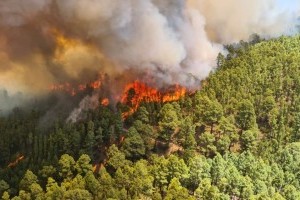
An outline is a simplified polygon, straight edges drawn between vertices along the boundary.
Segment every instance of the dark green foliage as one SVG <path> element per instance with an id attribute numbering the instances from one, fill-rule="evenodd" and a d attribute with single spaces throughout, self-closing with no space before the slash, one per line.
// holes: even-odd
<path id="1" fill-rule="evenodd" d="M 180 123 L 178 115 L 178 111 L 172 104 L 168 103 L 162 107 L 162 108 L 159 113 L 160 119 L 158 123 L 161 134 L 162 137 L 167 140 L 170 140 L 171 137 L 174 132 Z"/>
<path id="2" fill-rule="evenodd" d="M 37 183 L 38 180 L 36 175 L 35 174 L 34 175 L 32 171 L 28 170 L 27 170 L 24 176 L 20 182 L 20 189 L 26 191 L 30 191 L 30 187 L 32 184 Z"/>
<path id="3" fill-rule="evenodd" d="M 237 122 L 238 127 L 244 130 L 248 130 L 254 128 L 256 123 L 256 116 L 253 105 L 252 104 L 249 100 L 243 100 L 242 102 L 238 104 L 237 109 L 236 124 Z"/>
<path id="4" fill-rule="evenodd" d="M 145 147 L 143 139 L 134 127 L 131 127 L 128 131 L 128 132 L 122 146 L 122 151 L 125 153 L 126 157 L 134 159 L 141 158 L 144 154 L 145 156 Z"/>
<path id="5" fill-rule="evenodd" d="M 8 191 L 10 187 L 7 182 L 3 181 L 5 180 L 0 180 L 0 196 L 6 191 Z"/>

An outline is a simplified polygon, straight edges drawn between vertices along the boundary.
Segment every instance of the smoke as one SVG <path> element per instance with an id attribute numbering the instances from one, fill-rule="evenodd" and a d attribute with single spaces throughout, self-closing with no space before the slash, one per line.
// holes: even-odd
<path id="1" fill-rule="evenodd" d="M 83 114 L 90 109 L 96 109 L 99 105 L 99 97 L 98 93 L 94 93 L 94 95 L 89 95 L 83 98 L 79 104 L 79 107 L 74 109 L 71 113 L 67 119 L 68 122 L 75 122 L 80 119 L 84 117 Z"/>
<path id="2" fill-rule="evenodd" d="M 3 115 L 7 114 L 12 109 L 25 102 L 29 101 L 28 97 L 26 97 L 21 93 L 9 94 L 7 90 L 3 89 L 0 89 L 0 116 Z"/>
<path id="3" fill-rule="evenodd" d="M 48 92 L 49 84 L 65 82 L 79 82 L 91 80 L 96 77 L 99 72 L 108 74 L 113 80 L 122 77 L 122 82 L 149 77 L 159 87 L 176 83 L 189 87 L 198 86 L 200 80 L 206 78 L 215 66 L 217 54 L 223 51 L 222 45 L 241 40 L 247 40 L 251 34 L 256 33 L 266 37 L 274 37 L 284 34 L 294 34 L 296 30 L 299 4 L 293 6 L 294 11 L 284 9 L 279 1 L 271 0 L 262 1 L 258 0 L 245 1 L 235 0 L 132 0 L 29 0 L 1 0 L 0 5 L 0 86 L 12 92 L 20 91 L 33 95 L 41 95 Z"/>
<path id="4" fill-rule="evenodd" d="M 205 16 L 207 26 L 206 29 L 211 40 L 220 43 L 228 43 L 237 42 L 240 40 L 247 40 L 250 34 L 256 33 L 265 37 L 276 37 L 285 34 L 292 34 L 296 33 L 297 18 L 299 15 L 299 2 L 287 0 L 293 3 L 290 7 L 286 9 L 281 8 L 285 1 L 279 0 L 267 0 L 263 1 L 255 0 L 248 1 L 230 0 L 223 1 L 221 2 L 217 0 L 190 0 L 192 6 Z"/>

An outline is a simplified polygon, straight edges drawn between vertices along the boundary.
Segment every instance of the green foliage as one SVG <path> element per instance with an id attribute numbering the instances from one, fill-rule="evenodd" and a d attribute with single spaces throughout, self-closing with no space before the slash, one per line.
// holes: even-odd
<path id="1" fill-rule="evenodd" d="M 157 138 L 157 132 L 152 126 L 148 124 L 144 124 L 142 121 L 138 120 L 136 120 L 133 125 L 133 126 L 137 131 L 143 140 L 144 142 L 146 152 L 151 152 L 155 146 L 155 142 Z"/>
<path id="2" fill-rule="evenodd" d="M 137 112 L 137 120 L 139 120 L 144 123 L 147 124 L 150 122 L 149 117 L 149 113 L 145 107 L 141 106 L 141 108 L 140 106 Z"/>
<path id="3" fill-rule="evenodd" d="M 240 137 L 241 145 L 241 146 L 242 151 L 251 150 L 249 149 L 254 149 L 256 144 L 256 142 L 258 135 L 257 131 L 253 130 L 246 130 L 248 131 L 243 131 Z"/>
<path id="4" fill-rule="evenodd" d="M 238 104 L 237 111 L 236 121 L 238 126 L 239 127 L 244 130 L 248 130 L 254 128 L 255 126 L 256 120 L 256 116 L 253 105 L 252 104 L 249 100 L 243 100 L 242 102 Z"/>
<path id="5" fill-rule="evenodd" d="M 162 108 L 159 113 L 160 119 L 159 124 L 159 128 L 163 137 L 168 140 L 171 138 L 171 134 L 173 134 L 175 130 L 178 126 L 180 122 L 178 118 L 178 114 L 176 109 L 172 104 L 166 103 Z"/>
<path id="6" fill-rule="evenodd" d="M 170 183 L 168 187 L 167 193 L 165 199 L 168 200 L 192 200 L 193 198 L 189 196 L 188 190 L 186 188 L 182 187 L 178 179 L 177 178 L 173 178 Z"/>
<path id="7" fill-rule="evenodd" d="M 216 200 L 221 199 L 221 195 L 217 187 L 212 185 L 211 184 L 211 180 L 208 178 L 206 178 L 202 180 L 195 192 L 195 197 L 198 199 L 209 199 Z M 222 198 L 225 199 L 230 199 L 228 198 Z"/>
<path id="8" fill-rule="evenodd" d="M 122 111 L 130 109 L 135 91 L 129 91 L 126 105 L 118 104 L 117 109 L 101 106 L 86 113 L 86 119 L 75 123 L 65 123 L 63 118 L 43 129 L 39 124 L 46 111 L 25 111 L 17 109 L 7 116 L 0 118 L 0 194 L 3 199 L 120 199 L 246 199 L 300 199 L 300 109 L 299 105 L 300 101 L 300 36 L 286 37 L 264 41 L 253 35 L 253 40 L 248 43 L 243 41 L 237 44 L 225 46 L 229 53 L 225 56 L 219 53 L 217 60 L 218 69 L 205 80 L 201 81 L 201 90 L 186 96 L 175 102 L 142 102 L 136 112 L 122 123 Z"/>
<path id="9" fill-rule="evenodd" d="M 170 156 L 167 160 L 167 164 L 166 166 L 168 171 L 168 175 L 167 177 L 168 181 L 172 180 L 173 178 L 177 178 L 180 180 L 184 180 L 188 178 L 188 168 L 185 163 L 183 159 L 179 159 L 178 157 L 174 155 L 170 155 Z"/>
<path id="10" fill-rule="evenodd" d="M 10 188 L 10 187 L 7 182 L 3 181 L 5 180 L 0 180 L 0 195 L 1 195 Z"/>
<path id="11" fill-rule="evenodd" d="M 107 162 L 108 166 L 109 166 L 115 169 L 116 170 L 121 167 L 122 167 L 128 163 L 125 158 L 125 154 L 119 151 L 119 149 L 114 145 L 113 145 L 108 149 L 107 154 Z"/>
<path id="12" fill-rule="evenodd" d="M 2 200 L 9 200 L 10 198 L 10 197 L 9 193 L 5 191 L 2 196 Z"/>
<path id="13" fill-rule="evenodd" d="M 70 179 L 72 178 L 74 174 L 73 174 L 75 167 L 75 163 L 74 158 L 67 154 L 63 154 L 65 155 L 62 155 L 59 161 L 59 167 L 60 167 L 59 171 L 59 175 L 64 179 Z"/>
<path id="14" fill-rule="evenodd" d="M 63 199 L 67 199 L 82 200 L 91 200 L 93 199 L 91 194 L 86 190 L 80 189 L 73 189 L 75 190 L 70 190 L 65 192 L 63 198 Z"/>
<path id="15" fill-rule="evenodd" d="M 91 160 L 89 156 L 85 154 L 82 154 L 77 161 L 75 165 L 75 169 L 78 171 L 76 172 L 83 176 L 92 171 L 92 165 L 90 164 Z"/>
<path id="16" fill-rule="evenodd" d="M 39 170 L 38 175 L 39 173 L 40 177 L 45 178 L 45 179 L 49 177 L 50 177 L 56 173 L 56 169 L 52 166 L 43 166 L 41 170 Z"/>
<path id="17" fill-rule="evenodd" d="M 143 139 L 134 127 L 131 127 L 128 131 L 126 137 L 122 146 L 122 150 L 126 156 L 126 157 L 131 158 L 139 158 L 145 155 L 145 147 Z"/>
<path id="18" fill-rule="evenodd" d="M 99 197 L 99 199 L 105 199 L 112 198 L 116 197 L 116 190 L 114 187 L 115 182 L 113 178 L 111 176 L 106 170 L 105 168 L 104 168 L 100 170 L 99 175 L 98 182 L 99 180 L 100 187 L 97 193 L 97 197 Z"/>
<path id="19" fill-rule="evenodd" d="M 20 182 L 20 189 L 24 190 L 25 191 L 30 191 L 30 189 L 31 185 L 38 182 L 37 176 L 31 171 L 29 170 L 27 170 L 24 176 Z"/>

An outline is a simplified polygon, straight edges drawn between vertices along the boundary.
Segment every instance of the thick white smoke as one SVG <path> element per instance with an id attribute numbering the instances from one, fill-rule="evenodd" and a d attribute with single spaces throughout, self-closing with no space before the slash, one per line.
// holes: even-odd
<path id="1" fill-rule="evenodd" d="M 125 0 L 121 1 L 117 0 L 108 1 L 102 0 L 94 1 L 78 0 L 75 4 L 73 0 L 58 1 L 59 10 L 65 21 L 71 24 L 76 23 L 75 27 L 85 31 L 81 32 L 81 37 L 85 36 L 96 42 L 101 49 L 108 57 L 124 67 L 129 67 L 139 71 L 146 71 L 160 79 L 160 83 L 169 84 L 179 83 L 190 86 L 195 83 L 190 74 L 199 79 L 206 77 L 214 65 L 216 56 L 222 49 L 221 45 L 210 41 L 209 40 L 205 30 L 205 19 L 198 10 L 194 9 L 186 2 L 181 0 L 171 1 L 155 1 L 147 0 L 143 1 L 135 0 Z"/>
<path id="2" fill-rule="evenodd" d="M 149 70 L 164 82 L 170 84 L 177 82 L 189 86 L 194 83 L 190 74 L 199 79 L 205 78 L 214 66 L 217 54 L 222 50 L 222 44 L 248 39 L 251 34 L 256 33 L 266 36 L 276 36 L 288 33 L 295 27 L 296 15 L 292 12 L 279 13 L 278 6 L 274 0 L 263 1 L 257 0 L 246 1 L 232 0 L 221 1 L 215 0 L 141 0 L 95 0 L 91 1 L 81 0 L 67 0 L 57 2 L 64 20 L 85 31 L 81 37 L 88 37 L 95 41 L 105 54 L 122 65 L 143 71 Z"/>
<path id="3" fill-rule="evenodd" d="M 291 1 L 289 0 L 266 0 L 262 1 L 258 0 L 245 1 L 235 0 L 228 0 L 224 1 L 214 0 L 190 0 L 191 6 L 195 8 L 205 17 L 207 26 L 206 27 L 207 33 L 211 40 L 221 43 L 228 43 L 237 42 L 240 40 L 247 40 L 250 34 L 256 33 L 266 37 L 276 37 L 285 34 L 292 34 L 296 32 L 297 16 L 299 16 L 300 2 L 294 1 L 292 0 L 294 8 L 290 7 L 286 10 L 282 8 L 283 1 Z"/>
<path id="4" fill-rule="evenodd" d="M 81 116 L 84 112 L 91 109 L 91 110 L 96 109 L 99 105 L 99 95 L 96 93 L 92 94 L 94 95 L 89 95 L 83 98 L 79 104 L 79 107 L 74 109 L 70 114 L 68 118 L 67 117 L 67 122 L 73 122 L 73 123 L 82 118 L 84 116 Z"/>
<path id="5" fill-rule="evenodd" d="M 234 0 L 90 0 L 3 0 L 0 3 L 0 86 L 11 91 L 43 91 L 49 84 L 66 80 L 78 81 L 89 78 L 88 74 L 93 74 L 97 72 L 105 72 L 112 76 L 124 73 L 122 77 L 127 78 L 126 72 L 131 71 L 130 79 L 143 78 L 133 76 L 137 74 L 152 77 L 159 86 L 177 83 L 190 87 L 197 86 L 200 80 L 205 78 L 215 66 L 217 54 L 223 50 L 221 45 L 242 40 L 247 40 L 251 34 L 256 33 L 266 37 L 271 37 L 295 33 L 298 14 L 298 9 L 290 10 L 282 9 L 279 0 L 252 0 L 246 1 Z M 76 41 L 68 45 L 58 42 L 52 30 L 57 30 L 66 38 Z M 295 2 L 295 8 L 300 6 Z"/>

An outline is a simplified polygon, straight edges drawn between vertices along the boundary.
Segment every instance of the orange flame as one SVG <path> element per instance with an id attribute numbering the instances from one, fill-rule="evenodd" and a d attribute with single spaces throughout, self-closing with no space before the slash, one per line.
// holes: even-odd
<path id="1" fill-rule="evenodd" d="M 101 170 L 104 166 L 106 162 L 102 163 L 94 164 L 92 168 L 94 174 L 95 173 L 96 173 L 100 171 L 100 168 Z"/>
<path id="2" fill-rule="evenodd" d="M 136 82 L 131 83 L 126 86 L 123 94 L 121 98 L 121 103 L 129 105 L 131 107 L 130 111 L 123 113 L 123 118 L 125 118 L 134 113 L 142 102 L 164 102 L 162 103 L 178 100 L 186 94 L 187 90 L 187 89 L 181 86 L 177 85 L 176 84 L 174 88 L 170 88 L 169 90 L 162 92 L 143 83 L 138 81 L 134 81 Z"/>
<path id="3" fill-rule="evenodd" d="M 172 92 L 168 93 L 165 93 L 163 96 L 163 97 L 162 101 L 165 102 L 176 101 L 180 99 L 181 97 L 185 96 L 186 92 L 187 92 L 186 88 L 183 87 L 177 84 Z"/>
<path id="4" fill-rule="evenodd" d="M 25 156 L 21 155 L 17 157 L 16 160 L 10 163 L 9 163 L 7 167 L 11 168 L 12 167 L 16 166 L 17 164 L 25 158 Z"/>
<path id="5" fill-rule="evenodd" d="M 164 102 L 162 103 L 169 102 L 178 100 L 182 97 L 185 96 L 187 92 L 186 88 L 179 85 L 175 85 L 171 87 L 166 90 L 159 90 L 155 88 L 149 86 L 139 81 L 135 81 L 130 83 L 125 86 L 124 91 L 120 98 L 118 97 L 114 100 L 120 99 L 120 102 L 129 106 L 129 111 L 122 113 L 122 118 L 125 119 L 136 111 L 142 102 Z M 102 87 L 103 76 L 102 78 L 99 74 L 99 78 L 95 81 L 85 84 L 81 84 L 73 85 L 69 83 L 54 84 L 50 86 L 50 91 L 58 91 L 65 92 L 73 96 L 77 95 L 77 93 L 86 90 L 87 88 L 98 89 Z M 108 106 L 110 102 L 108 98 L 103 98 L 99 103 L 104 106 Z"/>
<path id="6" fill-rule="evenodd" d="M 96 171 L 98 167 L 99 169 L 99 164 L 95 164 L 94 166 L 93 164 L 92 170 L 95 174 Z"/>
<path id="7" fill-rule="evenodd" d="M 100 88 L 102 83 L 101 84 L 101 80 L 97 80 L 95 81 L 90 83 L 89 86 L 90 87 L 94 89 L 99 89 Z"/>
<path id="8" fill-rule="evenodd" d="M 108 106 L 109 104 L 110 103 L 108 98 L 104 98 L 103 100 L 102 98 L 101 105 L 104 106 Z"/>
<path id="9" fill-rule="evenodd" d="M 83 84 L 72 84 L 67 82 L 58 84 L 54 84 L 49 87 L 49 90 L 52 91 L 59 91 L 67 93 L 73 96 L 77 95 L 77 93 L 81 91 L 85 91 L 88 88 L 97 89 L 101 88 L 102 83 L 101 79 L 99 79 L 97 80 L 89 83 Z"/>

